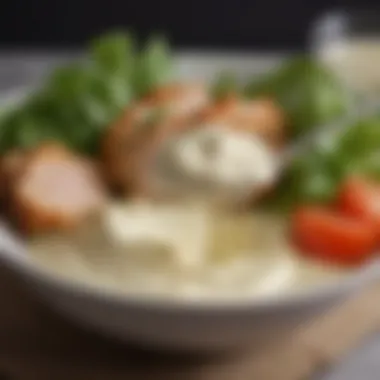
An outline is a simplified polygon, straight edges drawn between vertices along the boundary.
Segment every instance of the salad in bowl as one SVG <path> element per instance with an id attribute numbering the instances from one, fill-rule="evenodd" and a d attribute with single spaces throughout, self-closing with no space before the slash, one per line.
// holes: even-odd
<path id="1" fill-rule="evenodd" d="M 253 72 L 243 80 L 233 70 L 218 72 L 216 61 L 214 81 L 184 79 L 177 75 L 176 60 L 164 38 L 152 38 L 140 48 L 129 33 L 109 33 L 92 42 L 86 58 L 56 69 L 41 86 L 4 108 L 0 122 L 0 191 L 4 221 L 0 259 L 26 280 L 54 307 L 75 319 L 122 338 L 186 348 L 218 348 L 271 340 L 314 315 L 379 274 L 374 263 L 380 239 L 380 166 L 377 158 L 380 145 L 380 116 L 375 113 L 348 119 L 356 96 L 321 63 L 308 57 L 291 57 L 265 73 L 255 74 L 255 59 L 245 56 L 240 59 Z M 305 138 L 319 132 L 324 136 L 284 161 L 286 153 Z M 349 120 L 337 131 L 325 127 L 345 118 Z M 201 53 L 186 61 L 188 67 L 202 57 Z"/>

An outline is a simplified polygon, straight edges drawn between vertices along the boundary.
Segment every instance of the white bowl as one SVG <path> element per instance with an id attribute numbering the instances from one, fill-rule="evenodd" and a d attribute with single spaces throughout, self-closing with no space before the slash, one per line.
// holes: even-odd
<path id="1" fill-rule="evenodd" d="M 241 300 L 231 303 L 218 301 L 207 303 L 188 301 L 148 299 L 105 293 L 95 288 L 84 286 L 79 286 L 61 278 L 57 278 L 38 267 L 29 256 L 24 244 L 8 229 L 0 227 L 0 263 L 9 267 L 25 282 L 31 290 L 40 296 L 52 307 L 62 314 L 83 325 L 89 326 L 100 332 L 123 340 L 178 350 L 222 350 L 240 347 L 247 345 L 259 347 L 273 342 L 303 324 L 373 280 L 380 278 L 380 265 L 376 262 L 372 263 L 353 274 L 336 281 L 302 293 L 262 300 Z M 211 55 L 188 55 L 180 58 L 180 67 L 184 76 L 189 73 L 194 76 L 201 71 L 207 78 L 207 67 L 211 73 L 226 67 L 247 74 L 257 71 L 257 59 L 253 56 L 235 56 L 231 58 Z M 277 61 L 261 59 L 260 71 Z M 20 94 L 14 94 L 6 103 L 20 99 Z"/>

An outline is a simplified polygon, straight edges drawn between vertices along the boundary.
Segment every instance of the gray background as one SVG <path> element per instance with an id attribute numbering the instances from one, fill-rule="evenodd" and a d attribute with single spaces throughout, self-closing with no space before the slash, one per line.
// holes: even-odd
<path id="1" fill-rule="evenodd" d="M 0 57 L 0 90 L 3 94 L 18 88 L 39 83 L 40 80 L 57 64 L 65 60 L 69 59 L 70 55 L 64 53 L 54 54 L 42 52 L 30 54 L 10 52 L 4 53 Z M 380 380 L 380 333 L 370 338 L 360 347 L 355 350 L 351 353 L 326 374 L 320 374 L 312 380 Z"/>

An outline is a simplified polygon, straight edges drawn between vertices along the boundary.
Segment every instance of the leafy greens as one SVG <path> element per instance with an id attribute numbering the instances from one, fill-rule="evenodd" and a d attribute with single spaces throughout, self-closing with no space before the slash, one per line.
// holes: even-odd
<path id="1" fill-rule="evenodd" d="M 245 92 L 246 96 L 251 97 L 261 96 L 265 95 L 274 98 L 284 108 L 285 112 L 289 118 L 290 133 L 291 137 L 297 136 L 306 133 L 312 129 L 329 122 L 344 115 L 348 111 L 351 102 L 349 94 L 347 90 L 330 70 L 320 63 L 307 57 L 297 57 L 287 61 L 279 68 L 258 79 L 254 78 L 246 87 Z"/>
<path id="2" fill-rule="evenodd" d="M 347 176 L 354 175 L 362 176 L 376 180 L 380 180 L 380 114 L 357 121 L 324 141 L 319 143 L 310 151 L 304 153 L 295 159 L 285 173 L 281 184 L 269 200 L 269 205 L 286 210 L 290 209 L 295 205 L 305 203 L 328 203 L 334 200 L 340 184 Z"/>
<path id="3" fill-rule="evenodd" d="M 141 96 L 170 80 L 172 72 L 171 56 L 166 42 L 161 38 L 151 38 L 142 50 L 138 51 L 130 34 L 116 32 L 105 35 L 94 41 L 89 47 L 89 59 L 56 69 L 48 79 L 44 86 L 27 99 L 20 107 L 6 114 L 0 121 L 0 153 L 15 147 L 26 148 L 34 146 L 46 140 L 55 139 L 78 151 L 90 154 L 95 152 L 105 129 L 132 100 Z"/>

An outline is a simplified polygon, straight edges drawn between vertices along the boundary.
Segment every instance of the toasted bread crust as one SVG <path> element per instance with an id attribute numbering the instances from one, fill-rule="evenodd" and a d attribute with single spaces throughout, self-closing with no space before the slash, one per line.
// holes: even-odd
<path id="1" fill-rule="evenodd" d="M 284 142 L 286 135 L 285 131 L 286 119 L 282 110 L 275 102 L 268 98 L 264 98 L 251 100 L 244 100 L 231 96 L 206 108 L 199 119 L 204 123 L 224 123 L 234 128 L 254 133 L 262 137 L 266 142 L 275 147 L 281 146 Z"/>
<path id="2" fill-rule="evenodd" d="M 103 203 L 105 194 L 100 180 L 92 163 L 85 159 L 77 156 L 67 150 L 62 146 L 54 144 L 48 144 L 38 147 L 28 155 L 28 160 L 25 167 L 19 177 L 15 180 L 12 197 L 13 209 L 17 222 L 21 229 L 28 233 L 43 232 L 48 230 L 76 228 L 86 217 L 99 209 Z M 49 192 L 62 191 L 62 188 L 72 189 L 76 180 L 80 181 L 81 186 L 79 191 L 88 192 L 88 197 L 95 200 L 74 210 L 65 207 L 66 199 L 62 200 L 62 205 L 56 204 L 54 207 L 46 203 L 45 197 L 49 197 Z M 59 173 L 55 173 L 55 178 L 48 178 L 49 173 L 47 173 L 43 183 L 47 183 L 46 193 L 37 193 L 30 190 L 30 182 L 42 180 L 35 173 L 38 168 L 42 168 L 47 164 L 53 164 L 56 169 L 64 168 L 63 175 L 59 177 Z M 74 175 L 67 178 L 67 168 L 73 168 Z M 71 196 L 69 191 L 67 191 L 67 197 Z M 59 178 L 59 183 L 57 183 L 57 178 Z"/>
<path id="3" fill-rule="evenodd" d="M 192 122 L 196 120 L 198 114 L 210 102 L 206 88 L 201 85 L 190 85 L 176 84 L 163 87 L 149 95 L 140 102 L 129 107 L 113 125 L 111 125 L 103 141 L 102 148 L 102 155 L 106 176 L 111 187 L 121 188 L 125 192 L 139 192 L 141 188 L 141 179 L 144 175 L 144 166 L 158 146 L 162 142 L 167 138 L 186 129 L 191 128 Z M 147 115 L 157 110 L 163 114 L 155 120 L 147 121 Z"/>

